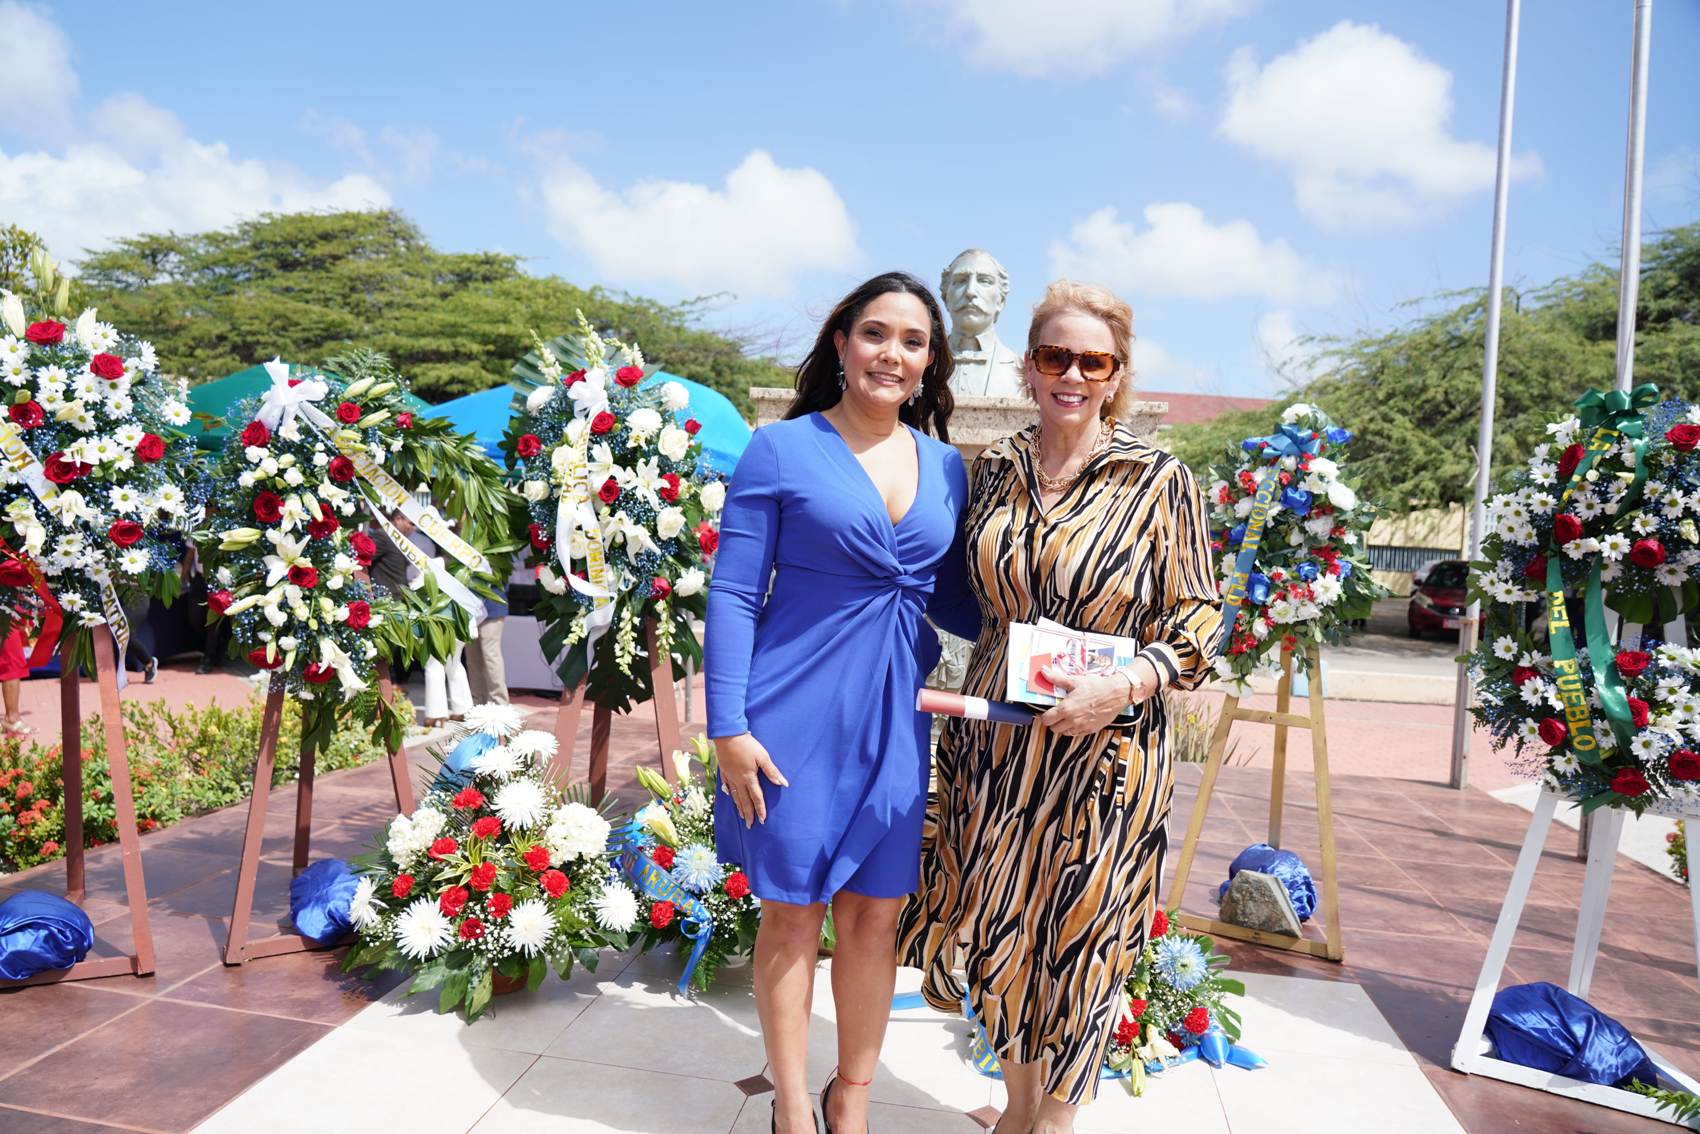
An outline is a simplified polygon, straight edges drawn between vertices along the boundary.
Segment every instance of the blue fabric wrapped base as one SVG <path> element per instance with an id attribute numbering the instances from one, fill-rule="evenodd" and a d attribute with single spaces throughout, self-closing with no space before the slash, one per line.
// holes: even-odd
<path id="1" fill-rule="evenodd" d="M 344 860 L 334 859 L 316 862 L 291 881 L 291 918 L 297 932 L 321 944 L 332 944 L 351 929 L 350 906 L 359 880 Z"/>
<path id="2" fill-rule="evenodd" d="M 62 896 L 36 891 L 26 891 L 0 902 L 0 980 L 24 980 L 43 972 L 66 969 L 83 960 L 94 944 L 93 924 L 83 910 Z"/>
<path id="3" fill-rule="evenodd" d="M 473 732 L 462 738 L 443 761 L 431 786 L 431 791 L 443 791 L 451 794 L 471 784 L 474 776 L 471 766 L 473 759 L 499 746 L 502 741 L 483 732 Z"/>
<path id="4" fill-rule="evenodd" d="M 1571 993 L 1546 981 L 1504 988 L 1495 996 L 1485 1029 L 1501 1060 L 1593 1083 L 1617 1086 L 1632 1078 L 1657 1085 L 1659 1074 L 1643 1048 L 1621 1024 Z"/>
<path id="5" fill-rule="evenodd" d="M 1309 920 L 1315 909 L 1317 898 L 1316 890 L 1311 874 L 1301 858 L 1293 852 L 1274 848 L 1263 842 L 1247 847 L 1230 864 L 1229 880 L 1219 885 L 1218 900 L 1225 894 L 1234 876 L 1243 869 L 1270 875 L 1278 879 L 1287 890 L 1295 912 L 1301 922 Z"/>

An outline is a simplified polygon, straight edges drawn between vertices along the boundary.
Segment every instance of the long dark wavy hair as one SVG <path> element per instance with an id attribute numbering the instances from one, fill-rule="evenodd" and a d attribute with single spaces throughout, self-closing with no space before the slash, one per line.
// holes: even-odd
<path id="1" fill-rule="evenodd" d="M 796 370 L 796 396 L 783 417 L 788 420 L 836 406 L 843 396 L 839 383 L 840 362 L 833 334 L 840 331 L 847 336 L 870 302 L 882 295 L 895 292 L 915 295 L 927 310 L 930 322 L 929 339 L 932 360 L 923 373 L 921 395 L 914 404 L 905 401 L 899 412 L 900 421 L 949 443 L 948 422 L 955 406 L 949 383 L 955 367 L 940 305 L 926 285 L 906 272 L 888 272 L 865 281 L 840 300 L 821 328 L 814 345 Z"/>

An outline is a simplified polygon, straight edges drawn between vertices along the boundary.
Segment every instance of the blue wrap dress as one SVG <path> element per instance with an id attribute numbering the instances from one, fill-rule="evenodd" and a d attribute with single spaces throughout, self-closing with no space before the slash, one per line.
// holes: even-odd
<path id="1" fill-rule="evenodd" d="M 840 889 L 886 899 L 916 891 L 929 771 L 929 719 L 915 710 L 915 694 L 939 655 L 938 639 L 922 616 L 930 612 L 952 633 L 977 636 L 979 609 L 967 588 L 961 525 L 969 494 L 964 463 L 956 449 L 910 428 L 918 456 L 918 489 L 911 508 L 894 524 L 876 486 L 832 424 L 816 413 L 757 429 L 732 478 L 722 517 L 721 539 L 706 611 L 705 674 L 709 736 L 726 737 L 749 732 L 766 748 L 789 787 L 762 780 L 767 820 L 747 828 L 728 794 L 714 793 L 717 856 L 741 864 L 758 898 L 797 904 L 827 903 Z"/>

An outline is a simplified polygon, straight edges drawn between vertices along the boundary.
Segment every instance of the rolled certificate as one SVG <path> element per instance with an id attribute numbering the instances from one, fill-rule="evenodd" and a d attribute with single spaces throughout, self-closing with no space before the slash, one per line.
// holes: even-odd
<path id="1" fill-rule="evenodd" d="M 1007 702 L 990 700 L 941 690 L 923 688 L 918 691 L 916 706 L 918 711 L 935 715 L 943 715 L 1015 725 L 1031 725 L 1040 711 L 1028 706 Z"/>

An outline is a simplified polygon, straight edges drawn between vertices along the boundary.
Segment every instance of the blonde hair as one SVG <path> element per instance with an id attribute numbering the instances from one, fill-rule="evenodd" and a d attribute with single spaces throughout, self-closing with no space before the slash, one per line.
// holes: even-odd
<path id="1" fill-rule="evenodd" d="M 1110 330 L 1115 346 L 1114 353 L 1121 363 L 1116 380 L 1118 384 L 1115 394 L 1103 402 L 1100 415 L 1125 420 L 1134 398 L 1132 355 L 1134 317 L 1130 306 L 1107 289 L 1100 286 L 1063 279 L 1050 283 L 1043 297 L 1034 307 L 1028 335 L 1028 351 L 1038 345 L 1043 326 L 1056 315 L 1076 313 L 1098 319 Z M 1023 388 L 1028 398 L 1032 397 L 1031 383 L 1023 382 Z"/>

